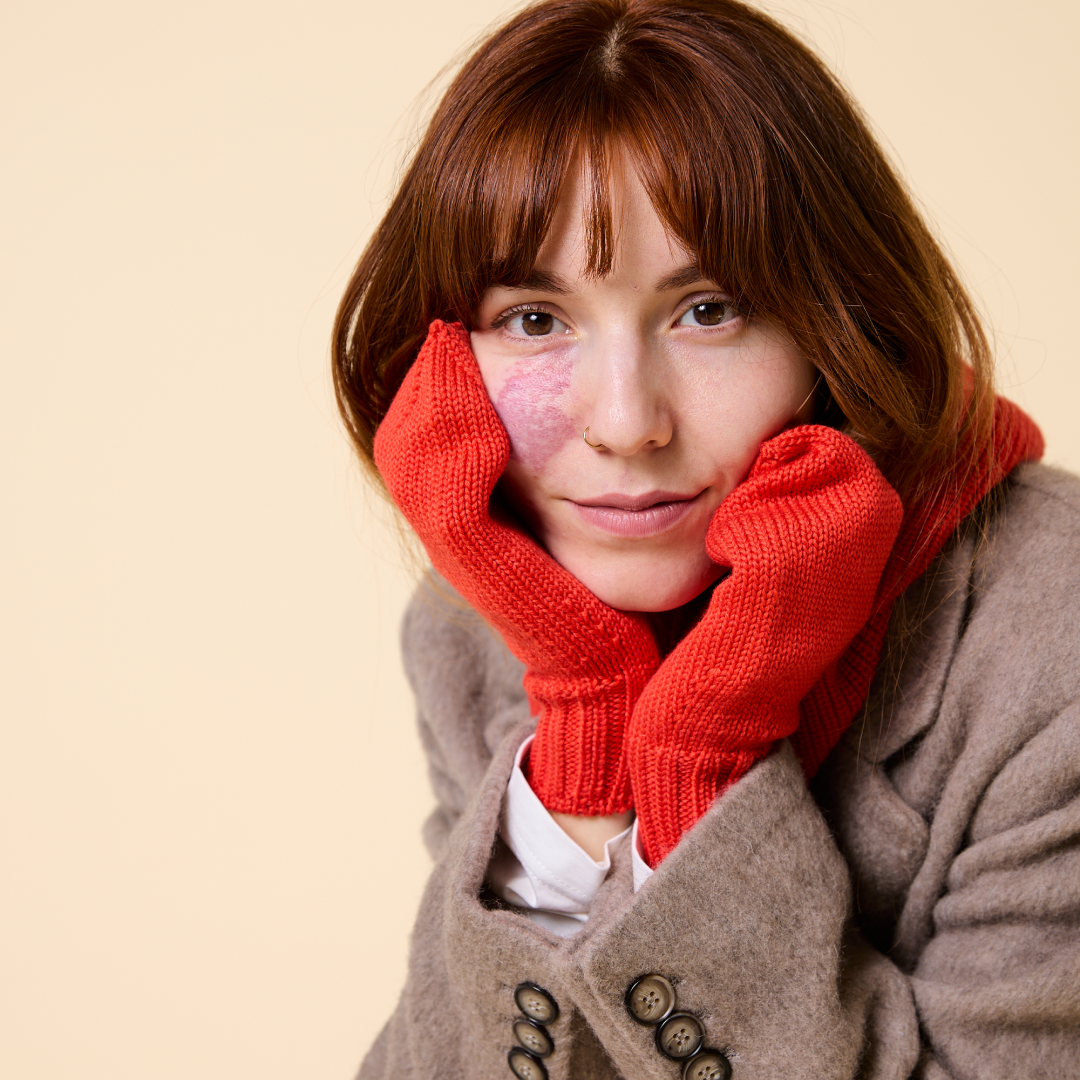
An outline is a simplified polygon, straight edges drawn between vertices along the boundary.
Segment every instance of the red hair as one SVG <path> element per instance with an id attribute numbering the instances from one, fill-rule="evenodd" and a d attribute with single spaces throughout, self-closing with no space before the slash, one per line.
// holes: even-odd
<path id="1" fill-rule="evenodd" d="M 361 459 L 370 465 L 373 434 L 435 317 L 466 323 L 489 286 L 521 283 L 532 269 L 568 172 L 578 159 L 588 181 L 588 266 L 598 276 L 609 271 L 614 252 L 609 163 L 614 146 L 627 153 L 666 228 L 696 257 L 702 276 L 729 290 L 743 309 L 782 326 L 823 375 L 816 417 L 857 437 L 904 497 L 938 484 L 953 467 L 959 437 L 989 414 L 990 366 L 988 345 L 972 303 L 850 97 L 814 54 L 771 18 L 734 0 L 546 0 L 516 14 L 481 43 L 444 95 L 389 207 L 348 284 L 333 331 L 334 380 L 340 410 Z M 963 389 L 969 364 L 974 393 Z"/>

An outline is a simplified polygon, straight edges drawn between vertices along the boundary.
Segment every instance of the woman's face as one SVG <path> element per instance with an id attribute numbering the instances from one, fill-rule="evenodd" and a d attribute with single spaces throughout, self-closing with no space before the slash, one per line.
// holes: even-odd
<path id="1" fill-rule="evenodd" d="M 475 315 L 471 340 L 488 393 L 511 439 L 511 458 L 501 483 L 504 493 L 551 555 L 605 603 L 625 611 L 668 611 L 692 600 L 720 575 L 705 551 L 705 534 L 714 511 L 750 469 L 761 443 L 791 424 L 809 421 L 816 371 L 779 327 L 744 317 L 715 283 L 701 278 L 691 255 L 668 236 L 635 173 L 625 168 L 615 174 L 616 260 L 606 278 L 584 274 L 581 177 L 563 196 L 529 282 L 518 288 L 494 287 L 486 293 Z"/>

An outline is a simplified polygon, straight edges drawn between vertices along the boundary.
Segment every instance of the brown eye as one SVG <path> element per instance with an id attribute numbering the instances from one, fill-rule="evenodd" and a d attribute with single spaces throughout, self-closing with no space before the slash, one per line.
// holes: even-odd
<path id="1" fill-rule="evenodd" d="M 720 324 L 723 320 L 728 306 L 720 302 L 710 301 L 697 304 L 690 309 L 693 319 L 698 325 L 713 326 Z"/>
<path id="2" fill-rule="evenodd" d="M 553 316 L 546 312 L 527 312 L 522 315 L 522 328 L 527 335 L 534 336 L 543 336 L 551 333 L 555 320 Z"/>

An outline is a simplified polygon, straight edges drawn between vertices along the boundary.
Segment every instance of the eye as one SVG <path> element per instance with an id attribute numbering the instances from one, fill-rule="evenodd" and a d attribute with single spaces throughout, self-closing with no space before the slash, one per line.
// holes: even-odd
<path id="1" fill-rule="evenodd" d="M 729 301 L 718 299 L 709 299 L 693 304 L 680 318 L 677 325 L 717 326 L 730 321 L 737 317 L 738 312 Z"/>
<path id="2" fill-rule="evenodd" d="M 568 329 L 567 325 L 548 311 L 534 308 L 516 308 L 504 313 L 494 325 L 504 327 L 512 336 L 543 337 L 566 333 Z"/>

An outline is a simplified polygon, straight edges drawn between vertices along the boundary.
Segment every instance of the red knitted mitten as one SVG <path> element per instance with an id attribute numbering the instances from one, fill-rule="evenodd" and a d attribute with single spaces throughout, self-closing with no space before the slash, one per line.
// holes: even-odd
<path id="1" fill-rule="evenodd" d="M 520 531 L 491 517 L 488 502 L 509 458 L 509 440 L 486 392 L 465 328 L 435 320 L 419 354 L 378 429 L 375 440 L 375 460 L 393 498 L 419 536 L 437 570 L 501 633 L 510 649 L 526 665 L 525 688 L 540 710 L 538 732 L 530 752 L 530 783 L 547 809 L 577 815 L 607 815 L 625 812 L 633 805 L 623 736 L 634 704 L 659 662 L 658 651 L 645 619 L 610 609 Z"/>
<path id="2" fill-rule="evenodd" d="M 655 867 L 711 805 L 717 795 L 769 752 L 774 742 L 793 733 L 799 721 L 798 703 L 828 666 L 834 663 L 871 614 L 876 589 L 902 518 L 901 501 L 864 451 L 848 438 L 826 427 L 807 425 L 787 430 L 764 444 L 746 480 L 723 501 L 710 524 L 706 542 L 709 557 L 732 572 L 717 585 L 703 618 L 663 663 L 635 706 L 628 737 L 633 791 L 645 857 Z"/>

